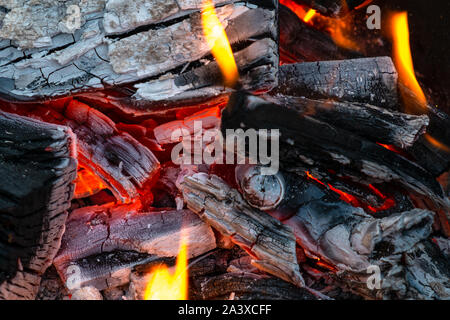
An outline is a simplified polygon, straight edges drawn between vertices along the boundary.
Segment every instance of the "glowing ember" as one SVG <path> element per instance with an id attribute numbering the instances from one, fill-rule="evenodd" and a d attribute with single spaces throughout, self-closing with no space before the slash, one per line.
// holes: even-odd
<path id="1" fill-rule="evenodd" d="M 219 65 L 224 78 L 224 82 L 226 86 L 233 87 L 239 78 L 239 74 L 232 50 L 223 26 L 217 16 L 215 12 L 214 6 L 211 0 L 204 0 L 202 14 L 201 13 L 203 30 L 210 49 L 211 47 L 211 52 Z"/>
<path id="2" fill-rule="evenodd" d="M 426 98 L 415 76 L 410 46 L 408 22 L 407 12 L 403 12 L 399 13 L 396 13 L 391 16 L 390 23 L 391 33 L 393 44 L 393 56 L 395 65 L 399 74 L 399 79 L 401 83 L 415 94 L 418 101 L 424 108 L 426 105 Z"/>
<path id="3" fill-rule="evenodd" d="M 312 9 L 310 9 L 305 15 L 303 19 L 304 22 L 308 22 L 316 13 L 316 10 Z"/>
<path id="4" fill-rule="evenodd" d="M 177 257 L 175 270 L 172 274 L 166 265 L 161 265 L 152 269 L 151 273 L 151 278 L 146 288 L 144 296 L 144 300 L 187 300 L 188 296 L 188 285 L 187 262 L 187 246 L 182 236 L 178 257 Z"/>
<path id="5" fill-rule="evenodd" d="M 79 164 L 78 168 L 77 177 L 75 181 L 75 186 L 74 198 L 81 198 L 93 195 L 103 189 L 106 189 L 107 187 L 101 179 L 93 172 L 90 169 Z"/>

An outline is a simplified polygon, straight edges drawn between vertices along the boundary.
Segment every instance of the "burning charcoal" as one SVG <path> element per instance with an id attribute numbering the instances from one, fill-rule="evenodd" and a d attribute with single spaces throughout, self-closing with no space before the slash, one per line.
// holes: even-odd
<path id="1" fill-rule="evenodd" d="M 129 275 L 133 266 L 176 256 L 178 251 L 180 237 L 185 234 L 189 257 L 197 256 L 216 247 L 215 238 L 211 228 L 200 220 L 197 216 L 188 210 L 170 211 L 141 212 L 136 205 L 121 205 L 110 204 L 102 206 L 86 207 L 72 212 L 66 226 L 66 231 L 62 240 L 60 251 L 54 260 L 54 264 L 63 280 L 70 289 L 80 286 L 93 286 L 100 290 L 125 284 L 129 282 Z"/>
<path id="2" fill-rule="evenodd" d="M 8 47 L 0 49 L 1 62 L 0 72 L 2 76 L 0 90 L 4 94 L 17 98 L 22 98 L 63 95 L 88 89 L 99 89 L 112 86 L 142 82 L 139 97 L 171 96 L 191 88 L 183 77 L 185 73 L 189 79 L 196 78 L 194 87 L 203 89 L 189 91 L 186 96 L 205 96 L 214 97 L 219 91 L 221 77 L 209 58 L 210 48 L 203 32 L 200 11 L 203 7 L 202 1 L 169 0 L 135 1 L 131 4 L 122 1 L 110 0 L 89 2 L 77 1 L 70 3 L 53 1 L 50 11 L 44 3 L 9 4 L 0 27 L 0 41 L 13 40 Z M 246 88 L 257 91 L 270 89 L 275 85 L 278 66 L 278 46 L 274 42 L 278 36 L 277 15 L 277 0 L 240 2 L 236 1 L 214 1 L 218 18 L 224 27 L 230 43 L 240 51 L 237 55 L 243 74 L 243 81 Z M 241 56 L 250 51 L 249 60 Z M 264 41 L 251 45 L 256 38 Z M 169 76 L 174 81 L 161 81 Z M 24 29 L 32 31 L 23 34 Z M 156 79 L 160 81 L 147 83 Z M 166 87 L 173 84 L 173 88 Z"/>
<path id="3" fill-rule="evenodd" d="M 284 62 L 301 62 L 329 60 L 338 60 L 362 57 L 357 53 L 340 48 L 334 43 L 330 36 L 316 29 L 299 19 L 295 13 L 285 6 L 280 5 L 279 11 L 280 31 L 280 60 Z"/>
<path id="4" fill-rule="evenodd" d="M 283 227 L 281 223 L 264 213 L 250 207 L 236 190 L 232 189 L 218 177 L 213 175 L 209 176 L 203 173 L 199 173 L 185 177 L 181 187 L 188 208 L 192 210 L 213 227 L 226 236 L 230 236 L 234 242 L 247 251 L 253 257 L 252 264 L 260 269 L 303 288 L 304 283 L 297 264 L 295 249 L 295 240 L 290 229 Z"/>
<path id="5" fill-rule="evenodd" d="M 308 62 L 284 65 L 280 68 L 279 79 L 279 85 L 274 92 L 285 95 L 311 98 L 314 99 L 336 99 L 340 101 L 353 102 L 362 102 L 391 109 L 396 109 L 398 104 L 397 89 L 397 72 L 392 61 L 389 57 L 376 57 L 374 58 L 367 58 L 332 61 Z"/>
<path id="6" fill-rule="evenodd" d="M 305 161 L 311 165 L 340 171 L 351 177 L 365 176 L 368 183 L 384 181 L 395 181 L 407 188 L 424 196 L 432 199 L 435 203 L 444 208 L 448 205 L 443 198 L 442 188 L 428 172 L 418 165 L 402 156 L 358 135 L 354 130 L 342 129 L 335 125 L 318 119 L 288 106 L 264 103 L 256 98 L 247 96 L 241 93 L 236 93 L 232 97 L 228 106 L 223 112 L 222 121 L 222 130 L 242 128 L 251 129 L 280 129 L 280 165 L 292 167 L 300 161 Z"/>
<path id="7" fill-rule="evenodd" d="M 0 236 L 2 240 L 0 244 L 0 299 L 34 299 L 38 291 L 41 276 L 50 265 L 57 252 L 63 231 L 74 189 L 73 181 L 76 177 L 76 163 L 74 151 L 77 139 L 69 128 L 11 114 L 0 112 Z"/>
<path id="8" fill-rule="evenodd" d="M 266 95 L 264 98 L 267 102 L 261 99 L 253 102 L 263 104 L 268 102 L 280 105 L 286 106 L 306 116 L 317 119 L 338 127 L 349 130 L 356 134 L 370 139 L 375 142 L 388 145 L 392 145 L 402 149 L 410 147 L 416 142 L 425 131 L 429 123 L 429 119 L 426 115 L 416 116 L 388 110 L 367 104 L 357 103 L 327 101 L 323 100 L 314 100 L 302 97 L 294 97 L 281 95 L 271 96 Z"/>

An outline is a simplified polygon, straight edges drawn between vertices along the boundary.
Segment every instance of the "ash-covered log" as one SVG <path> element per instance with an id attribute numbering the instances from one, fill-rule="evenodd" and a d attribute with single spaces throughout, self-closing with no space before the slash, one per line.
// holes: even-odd
<path id="1" fill-rule="evenodd" d="M 177 256 L 181 239 L 183 236 L 188 249 L 188 257 L 196 257 L 216 247 L 215 237 L 212 229 L 189 210 L 163 210 L 151 212 L 142 212 L 137 204 L 127 205 L 107 204 L 108 205 L 81 208 L 72 212 L 67 222 L 66 231 L 62 240 L 61 248 L 53 263 L 69 289 L 86 286 L 93 286 L 100 290 L 128 283 L 131 270 L 134 266 Z"/>
<path id="2" fill-rule="evenodd" d="M 64 231 L 68 208 L 73 195 L 77 164 L 75 158 L 76 139 L 70 128 L 47 123 L 3 112 L 0 112 L 0 257 L 0 299 L 34 299 L 38 291 L 41 276 L 50 265 L 59 248 L 62 235 Z"/>
<path id="3" fill-rule="evenodd" d="M 332 169 L 346 174 L 351 177 L 365 177 L 366 182 L 395 181 L 413 191 L 430 198 L 440 205 L 446 207 L 441 186 L 437 182 L 428 172 L 418 165 L 402 156 L 383 147 L 349 130 L 315 118 L 288 106 L 268 103 L 261 103 L 260 99 L 246 95 L 241 92 L 233 95 L 227 108 L 223 111 L 222 120 L 222 130 L 226 135 L 226 129 L 250 128 L 257 129 L 279 129 L 280 135 L 280 164 L 285 167 L 294 168 L 298 163 L 303 162 L 312 166 L 321 167 L 325 170 Z"/>
<path id="4" fill-rule="evenodd" d="M 64 95 L 79 91 L 148 81 L 176 74 L 180 75 L 211 63 L 210 49 L 203 33 L 201 18 L 202 1 L 173 0 L 135 1 L 131 3 L 113 0 L 88 2 L 76 0 L 69 3 L 57 1 L 8 4 L 6 13 L 0 17 L 0 58 L 0 91 L 4 94 L 18 98 Z M 277 13 L 278 2 L 273 0 L 240 2 L 232 1 L 214 1 L 218 18 L 223 25 L 233 48 L 240 51 L 257 39 L 270 39 L 277 43 L 278 32 Z M 257 91 L 275 86 L 277 63 L 264 66 L 270 70 L 263 71 L 257 64 L 255 71 L 250 64 L 243 67 L 246 73 L 252 74 L 259 81 L 247 81 L 247 88 Z M 220 81 L 220 76 L 212 81 L 200 81 L 205 87 Z M 252 53 L 267 59 L 267 51 Z M 214 93 L 205 90 L 199 93 L 204 95 Z M 278 50 L 274 50 L 273 58 L 277 60 Z M 262 83 L 264 88 L 257 87 Z"/>
<path id="5" fill-rule="evenodd" d="M 284 62 L 294 63 L 295 62 L 308 62 L 330 60 L 341 60 L 361 57 L 361 54 L 338 47 L 333 41 L 330 36 L 325 33 L 318 30 L 299 19 L 295 13 L 285 6 L 280 5 L 279 11 L 280 31 L 280 60 Z"/>
<path id="6" fill-rule="evenodd" d="M 273 92 L 293 96 L 303 96 L 315 99 L 335 99 L 341 101 L 370 103 L 370 104 L 391 109 L 395 109 L 398 104 L 397 89 L 397 84 L 398 74 L 390 57 L 376 57 L 374 58 L 367 58 L 299 63 L 280 66 L 279 79 L 279 85 Z"/>

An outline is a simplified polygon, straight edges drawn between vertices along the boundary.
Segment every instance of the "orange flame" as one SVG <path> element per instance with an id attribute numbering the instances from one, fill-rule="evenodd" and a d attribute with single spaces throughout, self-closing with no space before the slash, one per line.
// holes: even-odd
<path id="1" fill-rule="evenodd" d="M 390 25 L 393 44 L 393 54 L 394 62 L 399 74 L 399 79 L 402 84 L 416 95 L 418 101 L 422 106 L 426 107 L 426 98 L 415 76 L 410 46 L 408 21 L 407 12 L 400 12 L 392 15 Z"/>
<path id="2" fill-rule="evenodd" d="M 446 153 L 450 153 L 450 147 L 444 144 L 431 136 L 431 135 L 427 133 L 425 134 L 424 135 L 425 139 L 432 145 L 436 148 L 445 151 Z"/>
<path id="3" fill-rule="evenodd" d="M 177 257 L 175 270 L 172 274 L 168 267 L 163 264 L 152 269 L 151 273 L 151 278 L 147 285 L 144 295 L 144 300 L 187 300 L 188 296 L 188 285 L 187 262 L 187 246 L 183 237 L 182 236 L 178 257 Z"/>
<path id="4" fill-rule="evenodd" d="M 304 22 L 306 22 L 310 21 L 312 17 L 316 14 L 316 10 L 312 9 L 310 9 L 305 15 L 303 19 Z"/>
<path id="5" fill-rule="evenodd" d="M 218 18 L 215 12 L 214 6 L 211 0 L 203 0 L 203 9 L 201 14 L 203 30 L 205 36 L 208 44 L 211 49 L 211 51 L 217 62 L 223 75 L 225 85 L 232 88 L 236 83 L 239 77 L 238 71 L 231 47 L 222 24 Z"/>

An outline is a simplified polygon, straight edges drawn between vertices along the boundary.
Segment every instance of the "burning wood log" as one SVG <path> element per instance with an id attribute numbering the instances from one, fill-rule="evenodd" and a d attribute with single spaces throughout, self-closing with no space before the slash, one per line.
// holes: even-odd
<path id="1" fill-rule="evenodd" d="M 432 199 L 444 207 L 448 206 L 443 199 L 442 189 L 435 179 L 421 167 L 398 154 L 345 129 L 301 113 L 294 109 L 281 105 L 262 103 L 253 97 L 246 96 L 241 93 L 236 93 L 232 97 L 228 106 L 223 112 L 222 121 L 222 130 L 242 128 L 265 129 L 279 129 L 281 134 L 280 161 L 281 165 L 295 166 L 299 161 L 307 160 L 310 165 L 323 166 L 324 170 L 333 169 L 341 172 L 346 171 L 348 176 L 359 177 L 362 173 L 368 180 L 381 181 L 396 181 L 409 189 Z"/>
<path id="2" fill-rule="evenodd" d="M 398 75 L 392 60 L 388 57 L 376 57 L 372 58 L 350 59 L 346 60 L 313 62 L 284 65 L 280 68 L 279 77 L 279 84 L 277 88 L 274 92 L 292 96 L 303 96 L 315 99 L 336 99 L 340 101 L 357 102 L 369 103 L 373 105 L 385 107 L 389 109 L 395 109 L 398 104 L 397 89 L 397 81 Z"/>
<path id="3" fill-rule="evenodd" d="M 362 57 L 360 54 L 340 48 L 333 41 L 330 36 L 320 31 L 305 23 L 297 17 L 295 13 L 281 4 L 279 9 L 280 33 L 280 60 L 286 62 L 307 62 L 327 60 L 339 60 Z"/>
<path id="4" fill-rule="evenodd" d="M 23 8 L 14 2 L 8 6 L 8 12 L 0 18 L 2 22 L 0 29 L 0 56 L 5 57 L 0 63 L 0 87 L 3 94 L 19 98 L 63 95 L 88 89 L 95 89 L 167 78 L 174 74 L 181 76 L 186 72 L 191 76 L 207 76 L 208 79 L 198 79 L 197 84 L 205 88 L 199 94 L 210 96 L 218 92 L 218 88 L 209 90 L 205 87 L 213 86 L 221 80 L 220 74 L 214 80 L 209 72 L 215 69 L 213 65 L 208 67 L 210 50 L 202 28 L 200 11 L 202 7 L 201 1 L 169 0 L 159 0 L 149 3 L 145 1 L 135 1 L 131 4 L 113 0 L 89 3 L 75 0 L 73 4 L 58 2 L 24 4 Z M 247 74 L 246 87 L 252 90 L 268 89 L 276 84 L 277 63 L 278 57 L 275 42 L 267 48 L 255 46 L 244 49 L 256 39 L 277 40 L 277 1 L 251 1 L 245 4 L 233 3 L 239 1 L 214 1 L 217 6 L 217 15 L 225 30 L 230 43 L 239 47 L 242 55 L 250 50 L 251 59 L 240 58 L 243 72 Z M 174 76 L 177 87 L 173 89 L 179 92 L 182 78 Z M 161 93 L 167 92 L 167 87 L 160 87 Z M 267 61 L 267 66 L 253 63 Z M 31 28 L 34 32 L 24 33 L 25 29 Z M 151 90 L 156 90 L 154 82 Z"/>
<path id="5" fill-rule="evenodd" d="M 76 163 L 74 151 L 77 139 L 69 128 L 55 125 L 11 114 L 0 112 L 0 174 L 1 178 L 0 189 L 0 276 L 0 299 L 34 299 L 38 291 L 41 276 L 50 265 L 59 247 L 65 224 L 74 188 L 73 182 L 76 177 Z"/>
<path id="6" fill-rule="evenodd" d="M 211 228 L 200 220 L 197 216 L 188 210 L 144 212 L 139 211 L 137 205 L 121 205 L 109 204 L 103 206 L 85 207 L 72 212 L 66 224 L 66 231 L 62 240 L 61 248 L 54 260 L 54 264 L 66 285 L 70 289 L 86 286 L 93 286 L 100 290 L 128 283 L 131 270 L 134 266 L 177 256 L 180 239 L 184 236 L 188 249 L 188 257 L 195 257 L 216 247 L 215 237 Z"/>
<path id="7" fill-rule="evenodd" d="M 231 237 L 232 241 L 248 252 L 253 259 L 251 264 L 262 270 L 300 287 L 304 287 L 304 281 L 300 273 L 295 250 L 295 239 L 290 229 L 285 227 L 278 221 L 263 212 L 249 206 L 237 191 L 229 187 L 223 180 L 216 176 L 203 173 L 197 173 L 190 176 L 185 176 L 181 186 L 181 190 L 188 207 L 214 228 L 224 235 Z"/>
<path id="8" fill-rule="evenodd" d="M 279 95 L 271 96 L 266 95 L 263 99 L 255 100 L 251 103 L 274 103 L 278 105 L 282 105 L 297 111 L 300 114 L 311 117 L 330 124 L 350 131 L 379 143 L 396 146 L 402 149 L 410 147 L 416 142 L 425 131 L 429 121 L 428 117 L 424 115 L 420 116 L 416 116 L 388 110 L 367 104 L 358 103 L 338 102 L 319 100 L 314 100 L 302 97 L 295 97 Z"/>

